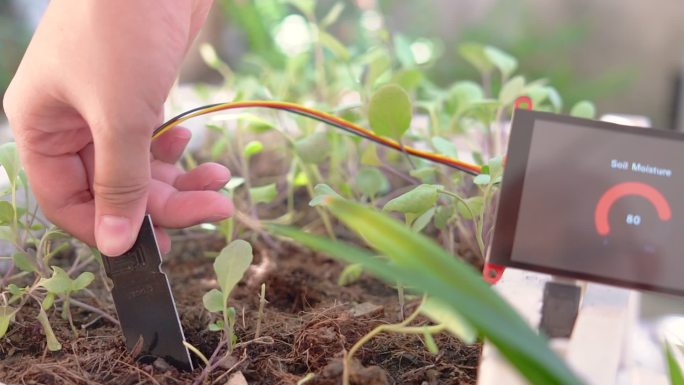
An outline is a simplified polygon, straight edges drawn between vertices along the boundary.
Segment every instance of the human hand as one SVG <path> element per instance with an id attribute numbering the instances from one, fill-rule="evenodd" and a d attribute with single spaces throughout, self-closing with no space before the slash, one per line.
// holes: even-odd
<path id="1" fill-rule="evenodd" d="M 162 227 L 185 227 L 205 221 L 215 221 L 228 217 L 234 209 L 229 199 L 217 192 L 230 178 L 229 170 L 217 164 L 204 164 L 186 173 L 174 166 L 190 138 L 190 133 L 184 129 L 173 129 L 151 144 L 152 130 L 162 122 L 164 102 L 176 77 L 181 61 L 204 21 L 211 5 L 211 0 L 122 0 L 112 1 L 90 0 L 52 0 L 5 95 L 4 104 L 33 193 L 48 219 L 76 237 L 91 245 L 96 245 L 106 255 L 120 255 L 133 245 L 146 210 L 152 215 L 155 225 Z M 162 231 L 156 231 L 161 250 L 170 249 L 170 238 Z"/>

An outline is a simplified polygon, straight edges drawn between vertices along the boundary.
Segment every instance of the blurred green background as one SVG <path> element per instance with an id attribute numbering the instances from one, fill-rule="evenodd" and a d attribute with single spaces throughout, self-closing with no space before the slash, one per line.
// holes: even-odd
<path id="1" fill-rule="evenodd" d="M 581 99 L 594 99 L 600 112 L 647 115 L 656 127 L 684 129 L 684 119 L 676 120 L 678 80 L 684 68 L 684 1 L 664 0 L 657 2 L 606 0 L 599 2 L 584 0 L 568 2 L 549 2 L 542 0 L 431 0 L 419 1 L 379 0 L 321 0 L 316 3 L 317 16 L 321 18 L 338 2 L 344 5 L 341 17 L 328 30 L 355 55 L 363 54 L 364 47 L 369 47 L 369 32 L 380 26 L 396 34 L 393 44 L 405 44 L 424 59 L 429 79 L 436 84 L 449 84 L 458 79 L 477 79 L 477 72 L 459 56 L 456 48 L 459 43 L 469 41 L 498 46 L 520 60 L 520 72 L 532 78 L 547 78 L 560 92 L 567 106 Z M 297 10 L 309 0 L 216 0 L 214 8 L 199 40 L 212 43 L 232 68 L 249 71 L 249 57 L 256 55 L 274 64 L 285 62 L 288 50 L 308 49 L 302 26 L 306 21 Z M 0 91 L 4 91 L 46 3 L 42 0 L 6 0 L 0 3 Z M 182 82 L 219 81 L 217 74 L 203 63 L 194 48 L 186 60 L 181 77 Z"/>

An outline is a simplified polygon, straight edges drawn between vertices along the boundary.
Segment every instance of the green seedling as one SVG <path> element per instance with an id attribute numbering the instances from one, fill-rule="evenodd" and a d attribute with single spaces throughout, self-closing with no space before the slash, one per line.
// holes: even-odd
<path id="1" fill-rule="evenodd" d="M 228 299 L 232 290 L 242 278 L 244 274 L 253 261 L 252 248 L 250 244 L 242 240 L 235 240 L 223 249 L 217 257 L 213 265 L 219 287 L 219 289 L 213 289 L 205 294 L 203 298 L 204 307 L 210 312 L 214 313 L 218 313 L 222 316 L 218 320 L 209 324 L 208 328 L 212 331 L 222 331 L 227 341 L 227 354 L 232 353 L 233 347 L 237 341 L 237 337 L 234 332 L 234 328 L 236 320 L 236 311 L 234 307 L 228 305 Z"/>

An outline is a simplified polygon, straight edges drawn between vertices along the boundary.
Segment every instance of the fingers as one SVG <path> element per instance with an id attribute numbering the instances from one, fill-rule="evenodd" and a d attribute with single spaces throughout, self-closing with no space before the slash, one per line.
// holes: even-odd
<path id="1" fill-rule="evenodd" d="M 157 180 L 152 180 L 150 187 L 150 197 L 147 204 L 149 212 L 152 216 L 155 224 L 161 227 L 178 228 L 191 226 L 205 222 L 214 222 L 230 217 L 233 212 L 233 205 L 229 198 L 222 194 L 214 191 L 180 191 L 169 185 Z"/>
<path id="2" fill-rule="evenodd" d="M 101 126 L 93 129 L 93 138 L 95 150 L 95 168 L 92 187 L 95 201 L 95 237 L 98 247 L 103 254 L 110 256 L 118 256 L 128 250 L 133 244 L 137 236 L 145 211 L 150 180 L 150 127 L 129 127 Z"/>
<path id="3" fill-rule="evenodd" d="M 230 180 L 231 174 L 227 168 L 217 163 L 205 163 L 186 173 L 174 165 L 155 161 L 152 166 L 152 178 L 173 186 L 177 189 L 182 191 L 203 190 L 218 190 L 224 186 Z"/>
<path id="4" fill-rule="evenodd" d="M 154 158 L 163 162 L 174 164 L 181 158 L 184 150 L 191 138 L 191 132 L 185 128 L 179 127 L 174 127 L 153 141 L 151 147 L 151 152 Z"/>
<path id="5" fill-rule="evenodd" d="M 154 231 L 157 244 L 161 253 L 165 254 L 169 252 L 171 248 L 171 241 L 170 237 L 163 228 L 158 227 L 154 225 Z"/>

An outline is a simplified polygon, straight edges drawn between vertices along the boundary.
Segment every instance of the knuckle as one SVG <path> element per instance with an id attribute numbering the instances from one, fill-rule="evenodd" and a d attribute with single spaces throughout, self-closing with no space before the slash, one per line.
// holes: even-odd
<path id="1" fill-rule="evenodd" d="M 132 205 L 136 204 L 142 200 L 146 200 L 148 188 L 147 183 L 141 182 L 131 182 L 124 184 L 118 184 L 114 185 L 109 183 L 93 182 L 93 190 L 97 203 L 103 205 L 119 209 L 124 209 L 128 208 Z"/>

